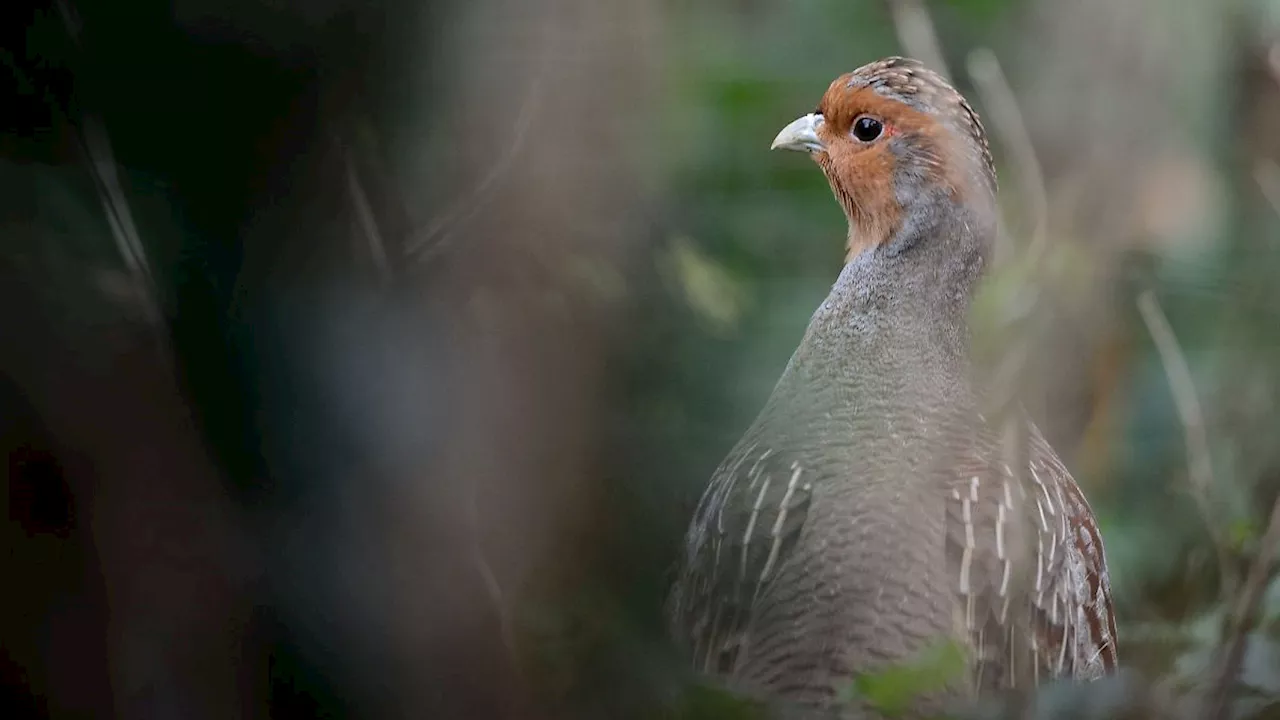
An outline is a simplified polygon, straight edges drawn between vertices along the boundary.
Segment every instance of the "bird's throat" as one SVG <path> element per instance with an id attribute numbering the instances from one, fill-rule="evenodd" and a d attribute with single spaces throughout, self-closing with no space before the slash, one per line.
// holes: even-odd
<path id="1" fill-rule="evenodd" d="M 834 380 L 837 375 L 842 383 L 861 384 L 873 379 L 890 383 L 902 377 L 954 378 L 967 373 L 969 348 L 967 317 L 972 290 L 982 272 L 981 252 L 956 252 L 972 238 L 936 236 L 903 252 L 893 253 L 894 241 L 862 249 L 850 258 L 825 299 L 813 315 L 788 372 Z"/>

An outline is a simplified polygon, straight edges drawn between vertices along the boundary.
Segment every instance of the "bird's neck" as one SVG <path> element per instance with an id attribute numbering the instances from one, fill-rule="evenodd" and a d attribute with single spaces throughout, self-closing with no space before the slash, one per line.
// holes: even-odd
<path id="1" fill-rule="evenodd" d="M 863 251 L 847 262 L 827 298 L 813 315 L 802 342 L 786 371 L 792 380 L 817 387 L 833 385 L 863 398 L 892 402 L 895 397 L 905 406 L 932 400 L 945 402 L 952 391 L 968 395 L 969 353 L 968 313 L 971 295 L 981 275 L 987 238 L 975 234 L 975 223 L 956 220 L 943 225 L 913 228 L 919 238 L 898 237 Z"/>

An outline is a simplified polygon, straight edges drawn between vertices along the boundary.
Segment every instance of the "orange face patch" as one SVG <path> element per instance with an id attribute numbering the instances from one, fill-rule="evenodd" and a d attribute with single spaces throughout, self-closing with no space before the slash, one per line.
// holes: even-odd
<path id="1" fill-rule="evenodd" d="M 953 141 L 946 129 L 934 118 L 899 101 L 885 97 L 868 87 L 849 87 L 850 73 L 835 79 L 824 95 L 818 108 L 824 120 L 817 133 L 827 149 L 814 157 L 830 181 L 833 192 L 847 214 L 851 225 L 847 259 L 887 241 L 900 227 L 903 211 L 897 199 L 894 184 L 897 158 L 888 145 L 890 138 L 904 135 L 917 150 L 916 158 L 933 164 L 939 181 L 953 188 L 959 187 L 955 174 L 944 160 Z M 852 125 L 862 116 L 870 116 L 884 124 L 881 134 L 870 142 L 863 142 L 851 134 Z"/>

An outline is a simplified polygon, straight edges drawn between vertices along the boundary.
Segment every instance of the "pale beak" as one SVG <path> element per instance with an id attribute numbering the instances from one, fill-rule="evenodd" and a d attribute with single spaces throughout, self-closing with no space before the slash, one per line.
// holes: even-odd
<path id="1" fill-rule="evenodd" d="M 818 113 L 810 113 L 795 120 L 782 129 L 773 141 L 771 149 L 783 149 L 813 153 L 822 152 L 826 150 L 825 146 L 817 135 L 817 131 L 823 121 L 823 116 Z"/>

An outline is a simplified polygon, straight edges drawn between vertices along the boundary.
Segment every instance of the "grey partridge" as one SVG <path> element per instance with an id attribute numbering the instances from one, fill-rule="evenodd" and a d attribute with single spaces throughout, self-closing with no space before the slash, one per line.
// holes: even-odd
<path id="1" fill-rule="evenodd" d="M 855 677 L 912 662 L 940 642 L 960 649 L 964 662 L 959 681 L 920 697 L 916 711 L 1056 679 L 1093 680 L 1117 667 L 1116 634 L 1104 549 L 1092 510 L 1072 477 L 1034 424 L 1025 418 L 1027 466 L 1015 474 L 1003 460 L 999 432 L 983 415 L 984 390 L 971 361 L 967 312 L 996 231 L 996 176 L 982 124 L 968 102 L 939 76 L 915 61 L 892 56 L 836 78 L 815 109 L 782 129 L 772 147 L 808 152 L 821 168 L 849 222 L 846 263 L 759 415 L 714 473 L 692 519 L 668 608 L 673 633 L 686 645 L 698 668 L 743 690 L 803 708 L 876 716 L 875 704 L 848 698 Z"/>

